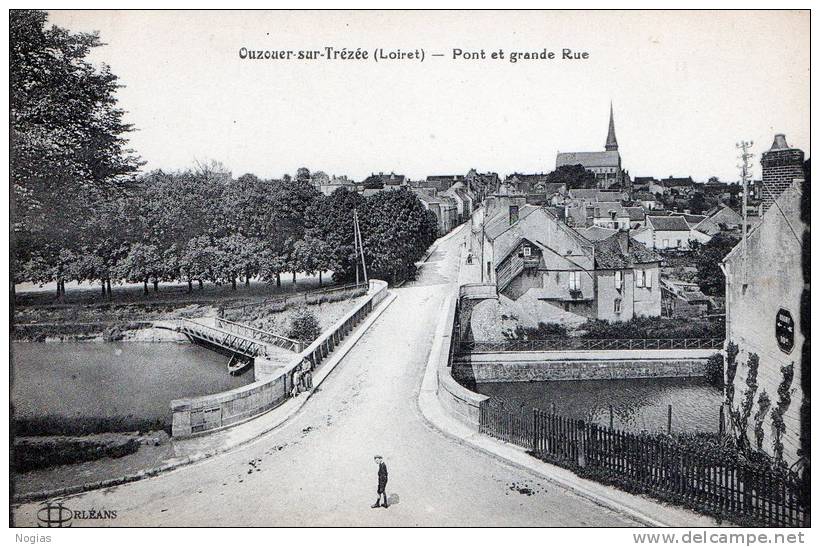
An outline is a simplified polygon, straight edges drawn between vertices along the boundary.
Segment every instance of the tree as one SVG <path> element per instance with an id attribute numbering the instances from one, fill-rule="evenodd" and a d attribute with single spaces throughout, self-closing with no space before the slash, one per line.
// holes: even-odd
<path id="1" fill-rule="evenodd" d="M 24 263 L 36 251 L 44 258 L 55 259 L 61 249 L 78 247 L 76 237 L 86 221 L 94 215 L 89 210 L 122 188 L 122 184 L 136 171 L 140 162 L 126 146 L 125 136 L 133 127 L 123 122 L 123 111 L 118 108 L 115 94 L 120 85 L 107 66 L 95 67 L 86 60 L 92 49 L 102 44 L 97 33 L 72 33 L 56 26 L 46 28 L 47 16 L 46 12 L 31 10 L 11 10 L 10 15 L 10 156 L 12 244 Z"/>
<path id="2" fill-rule="evenodd" d="M 581 164 L 574 165 L 564 165 L 559 167 L 545 177 L 545 183 L 557 183 L 566 184 L 567 189 L 590 188 L 596 188 L 597 184 L 594 173 L 585 169 Z"/>
<path id="3" fill-rule="evenodd" d="M 297 183 L 310 183 L 311 179 L 311 174 L 309 169 L 305 167 L 299 167 L 296 172 L 296 177 L 295 179 Z"/>
<path id="4" fill-rule="evenodd" d="M 306 308 L 300 308 L 294 313 L 287 333 L 287 337 L 302 342 L 306 345 L 314 341 L 322 333 L 318 319 L 314 313 Z"/>
<path id="5" fill-rule="evenodd" d="M 435 240 L 438 228 L 415 194 L 405 188 L 393 191 L 381 192 L 367 198 L 367 215 L 359 215 L 362 234 L 365 258 L 370 276 L 396 282 L 414 277 L 416 272 L 415 262 L 420 260 L 426 250 Z"/>
<path id="6" fill-rule="evenodd" d="M 338 281 L 354 280 L 356 264 L 360 260 L 356 253 L 354 244 L 353 211 L 357 208 L 361 219 L 368 216 L 367 202 L 362 195 L 342 187 L 329 196 L 319 196 L 305 211 L 304 219 L 305 225 L 305 239 L 310 247 L 317 245 L 309 242 L 318 240 L 324 243 L 325 270 L 334 270 L 333 278 Z"/>
<path id="7" fill-rule="evenodd" d="M 154 291 L 158 291 L 158 282 L 162 274 L 162 257 L 156 246 L 139 242 L 131 245 L 128 253 L 125 257 L 118 265 L 117 269 L 119 277 L 134 282 L 143 281 L 144 293 L 148 294 L 148 284 L 149 280 L 153 280 L 154 286 Z"/>
<path id="8" fill-rule="evenodd" d="M 738 239 L 722 233 L 717 233 L 706 245 L 699 245 L 694 252 L 695 265 L 697 269 L 697 282 L 704 294 L 714 296 L 725 296 L 725 277 L 720 267 L 721 260 L 738 244 Z"/>

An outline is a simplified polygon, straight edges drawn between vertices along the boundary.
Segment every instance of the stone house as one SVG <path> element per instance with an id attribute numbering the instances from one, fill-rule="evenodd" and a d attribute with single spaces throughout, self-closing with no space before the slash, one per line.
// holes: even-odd
<path id="1" fill-rule="evenodd" d="M 760 408 L 760 397 L 765 392 L 771 403 L 770 409 L 762 416 L 758 430 L 762 435 L 760 448 L 770 454 L 776 454 L 774 416 L 782 416 L 782 458 L 788 466 L 800 460 L 801 434 L 801 405 L 804 397 L 801 385 L 804 336 L 802 322 L 804 280 L 801 265 L 802 241 L 805 225 L 801 218 L 801 180 L 796 178 L 794 182 L 779 195 L 764 214 L 761 223 L 748 234 L 745 249 L 741 241 L 724 259 L 722 265 L 726 279 L 726 340 L 737 345 L 739 352 L 736 359 L 738 364 L 735 377 L 730 379 L 735 388 L 733 399 L 725 401 L 737 412 L 748 388 L 746 382 L 750 369 L 748 362 L 752 353 L 759 358 L 752 416 L 748 421 L 748 431 L 738 431 L 730 421 L 735 435 L 745 434 L 755 447 L 757 438 L 754 415 Z M 778 390 L 790 393 L 790 404 L 781 398 Z M 790 381 L 788 370 L 794 371 Z"/>
<path id="2" fill-rule="evenodd" d="M 460 223 L 457 204 L 452 197 L 444 195 L 437 195 L 437 191 L 434 188 L 424 189 L 413 188 L 412 190 L 426 209 L 432 211 L 435 215 L 437 220 L 439 235 L 443 235 L 449 232 Z"/>
<path id="3" fill-rule="evenodd" d="M 487 263 L 487 281 L 495 282 L 498 293 L 514 300 L 522 298 L 547 304 L 538 308 L 545 323 L 563 319 L 568 315 L 617 321 L 629 320 L 637 316 L 661 316 L 661 297 L 659 283 L 659 256 L 628 236 L 626 232 L 615 232 L 612 236 L 596 241 L 590 241 L 560 220 L 556 214 L 546 208 L 529 205 L 508 204 L 508 214 L 500 212 L 488 220 L 484 230 L 485 244 L 484 258 Z"/>
<path id="4" fill-rule="evenodd" d="M 648 248 L 656 250 L 689 250 L 690 233 L 691 229 L 685 218 L 681 216 L 661 216 L 647 215 L 645 226 L 633 232 L 633 237 Z"/>

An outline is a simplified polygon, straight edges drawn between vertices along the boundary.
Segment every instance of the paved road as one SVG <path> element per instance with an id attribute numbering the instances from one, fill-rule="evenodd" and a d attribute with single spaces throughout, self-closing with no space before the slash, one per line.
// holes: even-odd
<path id="1" fill-rule="evenodd" d="M 426 423 L 417 406 L 418 391 L 432 343 L 432 335 L 446 292 L 454 288 L 459 248 L 464 238 L 460 235 L 443 241 L 421 270 L 419 280 L 394 291 L 399 295 L 297 415 L 284 426 L 235 451 L 147 480 L 72 497 L 65 504 L 73 510 L 117 510 L 117 520 L 79 521 L 73 525 L 160 526 L 331 526 L 335 525 L 388 526 L 635 526 L 633 521 L 532 475 L 448 438 Z M 372 455 L 383 454 L 389 469 L 388 493 L 393 506 L 373 510 L 377 468 Z M 17 524 L 35 525 L 34 514 L 39 504 L 27 504 L 14 511 Z"/>

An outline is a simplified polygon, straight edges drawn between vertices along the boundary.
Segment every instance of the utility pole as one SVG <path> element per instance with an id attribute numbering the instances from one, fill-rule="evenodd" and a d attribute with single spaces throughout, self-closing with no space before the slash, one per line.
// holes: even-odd
<path id="1" fill-rule="evenodd" d="M 360 227 L 358 219 L 357 209 L 354 209 L 354 236 L 358 243 L 358 248 L 360 253 L 365 284 L 369 283 L 368 278 L 363 250 L 363 246 L 362 241 Z M 357 278 L 357 285 L 358 283 L 358 276 Z M 358 273 L 358 267 L 357 270 Z"/>
<path id="2" fill-rule="evenodd" d="M 356 209 L 354 209 L 354 220 L 353 224 L 354 238 L 354 263 L 356 275 L 356 285 L 359 286 L 359 280 L 358 247 L 358 243 L 356 223 Z"/>
<path id="3" fill-rule="evenodd" d="M 754 145 L 753 141 L 741 141 L 735 146 L 742 151 L 739 157 L 742 163 L 738 166 L 741 170 L 741 180 L 743 197 L 742 202 L 742 276 L 744 288 L 747 284 L 747 203 L 748 185 L 751 167 L 750 160 L 754 155 L 749 152 L 750 147 Z"/>

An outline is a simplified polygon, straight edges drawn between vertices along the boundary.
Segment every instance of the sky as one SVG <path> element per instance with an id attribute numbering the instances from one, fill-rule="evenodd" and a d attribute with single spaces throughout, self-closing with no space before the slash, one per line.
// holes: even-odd
<path id="1" fill-rule="evenodd" d="M 98 31 L 105 45 L 93 51 L 92 63 L 107 63 L 123 83 L 118 101 L 137 130 L 129 136 L 131 147 L 146 161 L 145 169 L 177 170 L 216 159 L 238 176 L 248 172 L 267 179 L 293 173 L 302 166 L 360 180 L 374 172 L 397 172 L 418 180 L 432 174 L 464 174 L 471 168 L 501 173 L 553 171 L 556 152 L 603 150 L 611 101 L 623 166 L 633 176 L 691 176 L 700 181 L 714 175 L 725 181 L 738 180 L 737 141 L 751 139 L 755 177 L 760 175 L 759 155 L 770 147 L 775 133 L 784 133 L 790 146 L 809 152 L 809 11 L 637 12 L 382 12 L 52 11 L 50 22 L 74 31 Z M 240 48 L 251 50 L 322 50 L 327 47 L 367 50 L 371 58 L 364 60 L 242 60 Z M 425 60 L 373 61 L 374 49 L 424 51 Z M 508 62 L 511 51 L 540 51 L 546 48 L 560 59 Z M 453 48 L 485 53 L 485 60 L 452 59 Z M 562 48 L 588 53 L 588 59 L 561 60 Z M 504 60 L 489 57 L 501 48 Z"/>

